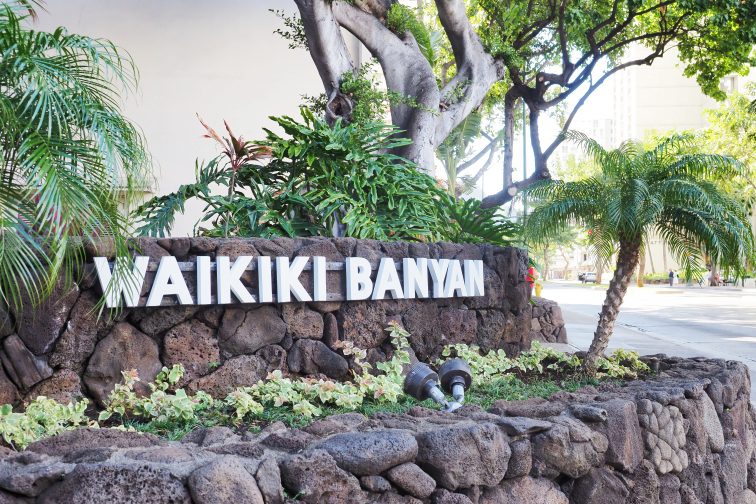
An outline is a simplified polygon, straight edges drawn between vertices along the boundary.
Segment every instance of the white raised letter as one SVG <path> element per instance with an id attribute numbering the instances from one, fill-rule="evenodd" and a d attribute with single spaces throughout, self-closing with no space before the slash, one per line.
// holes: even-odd
<path id="1" fill-rule="evenodd" d="M 458 297 L 466 297 L 465 281 L 459 260 L 452 260 L 447 274 L 446 282 L 444 288 L 444 297 L 454 297 L 455 293 L 456 293 Z"/>
<path id="2" fill-rule="evenodd" d="M 100 285 L 105 297 L 107 308 L 119 307 L 121 298 L 125 299 L 126 307 L 134 307 L 138 305 L 141 291 L 150 258 L 146 256 L 136 256 L 131 272 L 123 271 L 129 264 L 129 258 L 116 258 L 114 269 L 116 278 L 112 285 L 113 277 L 108 260 L 104 257 L 95 257 L 94 262 Z"/>
<path id="3" fill-rule="evenodd" d="M 428 271 L 428 258 L 418 258 L 414 259 L 408 258 L 404 258 L 402 267 L 403 271 L 404 287 L 404 294 L 407 299 L 413 299 L 417 295 L 418 298 L 429 298 Z"/>
<path id="4" fill-rule="evenodd" d="M 260 303 L 268 303 L 273 301 L 272 277 L 271 266 L 271 258 L 267 256 L 260 256 L 258 259 L 257 269 L 258 267 L 258 295 Z"/>
<path id="5" fill-rule="evenodd" d="M 370 277 L 371 271 L 371 267 L 370 263 L 367 259 L 359 257 L 348 257 L 345 259 L 346 279 L 346 301 L 369 299 L 371 294 L 373 285 Z"/>
<path id="6" fill-rule="evenodd" d="M 392 298 L 401 300 L 404 296 L 399 276 L 397 272 L 393 258 L 382 258 L 379 265 L 372 297 L 373 300 L 384 299 L 387 291 L 391 292 Z"/>
<path id="7" fill-rule="evenodd" d="M 444 284 L 445 278 L 449 265 L 449 259 L 430 259 L 429 264 L 430 274 L 433 281 L 433 298 L 440 298 L 444 297 Z"/>
<path id="8" fill-rule="evenodd" d="M 241 303 L 256 303 L 255 298 L 249 292 L 241 281 L 241 276 L 245 271 L 252 259 L 252 256 L 239 256 L 231 266 L 229 257 L 225 256 L 219 256 L 216 258 L 217 278 L 217 300 L 218 304 L 229 304 L 232 302 L 231 295 L 232 292 Z"/>
<path id="9" fill-rule="evenodd" d="M 326 278 L 327 273 L 326 266 L 326 258 L 321 256 L 315 256 L 313 259 L 313 301 L 327 301 L 327 285 Z"/>
<path id="10" fill-rule="evenodd" d="M 176 259 L 174 256 L 163 256 L 160 261 L 155 278 L 145 306 L 159 306 L 162 302 L 163 296 L 176 295 L 181 305 L 193 304 L 193 301 L 185 282 L 180 268 Z"/>
<path id="11" fill-rule="evenodd" d="M 212 303 L 211 266 L 211 260 L 209 256 L 198 256 L 196 259 L 196 271 L 197 293 L 197 305 L 208 305 Z"/>
<path id="12" fill-rule="evenodd" d="M 484 296 L 484 265 L 482 260 L 465 260 L 464 263 L 465 289 L 468 296 Z"/>
<path id="13" fill-rule="evenodd" d="M 276 257 L 277 298 L 277 302 L 290 302 L 292 293 L 297 301 L 311 301 L 312 299 L 299 280 L 299 277 L 309 259 L 309 256 L 299 256 L 294 258 L 290 265 L 289 257 Z"/>

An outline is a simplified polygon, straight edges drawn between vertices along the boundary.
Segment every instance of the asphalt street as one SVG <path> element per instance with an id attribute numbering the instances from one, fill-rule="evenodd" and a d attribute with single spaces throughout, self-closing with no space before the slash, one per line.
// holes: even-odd
<path id="1" fill-rule="evenodd" d="M 649 285 L 643 288 L 629 287 L 609 346 L 609 350 L 620 347 L 636 351 L 642 355 L 660 353 L 688 357 L 700 356 L 744 361 L 750 367 L 752 377 L 756 375 L 756 289 L 741 289 L 729 287 L 669 286 Z M 575 348 L 586 350 L 590 344 L 605 294 L 606 285 L 598 286 L 567 282 L 548 282 L 544 288 L 541 296 L 557 301 L 562 308 L 568 333 L 568 343 Z M 756 400 L 756 393 L 752 392 L 752 401 Z"/>

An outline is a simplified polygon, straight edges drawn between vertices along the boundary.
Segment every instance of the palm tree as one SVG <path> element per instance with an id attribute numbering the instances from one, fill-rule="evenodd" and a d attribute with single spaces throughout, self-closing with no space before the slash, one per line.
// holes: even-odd
<path id="1" fill-rule="evenodd" d="M 68 33 L 63 27 L 51 32 L 34 31 L 27 26 L 35 19 L 36 0 L 5 0 L 0 7 L 0 301 L 18 305 L 22 299 L 39 300 L 51 291 L 59 277 L 70 278 L 83 252 L 83 243 L 112 235 L 119 250 L 125 251 L 127 223 L 119 210 L 119 200 L 129 200 L 135 193 L 134 189 L 146 179 L 147 156 L 140 131 L 124 117 L 119 106 L 119 90 L 132 90 L 136 83 L 136 71 L 131 60 L 109 41 Z"/>
<path id="2" fill-rule="evenodd" d="M 609 257 L 613 250 L 617 250 L 616 268 L 609 286 L 585 364 L 587 372 L 595 372 L 597 361 L 607 347 L 622 301 L 648 235 L 655 232 L 665 240 L 688 274 L 708 256 L 720 266 L 740 266 L 754 250 L 754 241 L 747 214 L 741 203 L 728 196 L 714 184 L 714 179 L 732 177 L 742 169 L 738 162 L 729 157 L 707 154 L 689 154 L 692 138 L 687 135 L 677 135 L 664 140 L 651 150 L 644 150 L 639 143 L 627 142 L 615 150 L 607 151 L 595 141 L 579 133 L 569 133 L 568 137 L 580 143 L 601 168 L 596 176 L 575 182 L 545 181 L 528 190 L 529 197 L 539 202 L 527 221 L 526 234 L 531 241 L 537 243 L 559 234 L 569 225 L 578 224 L 590 229 L 591 244 L 600 256 Z"/>

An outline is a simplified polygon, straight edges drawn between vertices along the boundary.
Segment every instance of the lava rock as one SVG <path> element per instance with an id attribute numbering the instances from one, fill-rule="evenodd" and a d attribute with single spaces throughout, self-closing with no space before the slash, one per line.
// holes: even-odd
<path id="1" fill-rule="evenodd" d="M 263 497 L 254 478 L 239 461 L 232 457 L 221 457 L 191 473 L 187 481 L 193 502 L 197 504 L 219 504 L 224 503 L 233 504 L 239 502 L 254 504 L 265 504 Z"/>
<path id="2" fill-rule="evenodd" d="M 240 355 L 227 360 L 220 368 L 210 374 L 197 379 L 188 384 L 187 390 L 192 393 L 199 391 L 205 391 L 213 397 L 219 399 L 223 399 L 236 388 L 255 385 L 259 381 L 265 378 L 267 374 L 267 364 L 262 358 L 252 355 Z"/>
<path id="3" fill-rule="evenodd" d="M 387 492 L 393 490 L 390 482 L 383 477 L 375 475 L 369 476 L 364 476 L 360 478 L 360 483 L 363 488 L 369 491 L 379 493 Z"/>
<path id="4" fill-rule="evenodd" d="M 329 377 L 340 380 L 345 379 L 349 377 L 349 365 L 345 358 L 328 348 L 323 342 L 316 340 L 301 339 L 295 341 L 294 344 L 288 354 L 287 363 L 290 371 L 303 374 L 313 374 L 322 373 Z"/>
<path id="5" fill-rule="evenodd" d="M 316 339 L 322 339 L 324 330 L 324 320 L 320 313 L 310 309 L 305 305 L 291 304 L 287 304 L 282 307 L 283 320 L 287 325 L 289 334 L 295 339 L 303 338 Z"/>
<path id="6" fill-rule="evenodd" d="M 371 432 L 352 432 L 334 435 L 316 444 L 315 448 L 325 450 L 335 460 L 339 467 L 359 476 L 377 475 L 394 466 L 414 460 L 418 452 L 418 445 L 411 433 L 402 430 L 391 429 Z"/>
<path id="7" fill-rule="evenodd" d="M 12 334 L 4 339 L 2 345 L 3 351 L 0 355 L 3 366 L 9 377 L 19 389 L 26 390 L 43 380 L 50 377 L 53 373 L 51 368 L 47 364 L 44 358 L 35 356 L 24 344 L 16 334 Z"/>
<path id="8" fill-rule="evenodd" d="M 568 504 L 569 501 L 566 495 L 562 493 L 555 483 L 546 479 L 525 476 L 520 478 L 504 480 L 499 486 L 484 489 L 477 504 L 499 504 L 513 502 L 547 504 Z M 577 503 L 581 501 L 573 501 Z"/>
<path id="9" fill-rule="evenodd" d="M 151 434 L 125 431 L 116 429 L 102 428 L 80 428 L 69 431 L 31 443 L 26 449 L 26 452 L 32 452 L 52 456 L 64 456 L 80 450 L 89 450 L 99 448 L 142 448 L 165 444 L 158 437 Z"/>
<path id="10" fill-rule="evenodd" d="M 529 439 L 522 439 L 510 443 L 511 453 L 505 478 L 510 479 L 528 475 L 532 467 L 532 447 Z"/>
<path id="11" fill-rule="evenodd" d="M 145 383 L 152 381 L 162 368 L 157 345 L 152 339 L 129 324 L 123 322 L 117 324 L 108 335 L 98 343 L 85 371 L 84 381 L 90 393 L 99 404 L 103 405 L 108 396 L 116 384 L 121 382 L 123 378 L 121 373 L 125 371 L 136 370 L 141 381 L 135 385 L 135 390 L 145 394 L 148 390 Z"/>
<path id="12" fill-rule="evenodd" d="M 60 367 L 72 369 L 80 374 L 84 364 L 93 352 L 97 341 L 98 328 L 103 324 L 98 321 L 98 314 L 96 306 L 99 299 L 90 291 L 84 291 L 78 299 L 71 312 L 70 318 L 52 353 L 49 358 L 50 365 L 54 367 Z"/>
<path id="13" fill-rule="evenodd" d="M 606 461 L 618 469 L 629 472 L 633 472 L 643 458 L 643 441 L 635 404 L 632 400 L 615 399 L 599 404 L 608 413 L 606 422 L 590 425 L 593 429 L 605 435 L 608 441 L 608 448 L 606 454 Z"/>
<path id="14" fill-rule="evenodd" d="M 37 500 L 42 504 L 55 504 L 64 502 L 68 504 L 89 504 L 93 502 L 120 502 L 124 503 L 151 502 L 191 504 L 190 496 L 181 480 L 172 475 L 168 470 L 152 467 L 148 465 L 107 465 L 91 466 L 84 464 L 76 467 L 63 481 L 48 488 Z"/>
<path id="15" fill-rule="evenodd" d="M 250 310 L 235 308 L 229 308 L 225 312 L 218 331 L 219 348 L 230 355 L 251 354 L 265 346 L 280 343 L 285 336 L 287 327 L 275 308 L 271 306 L 264 306 Z"/>
<path id="16" fill-rule="evenodd" d="M 81 381 L 79 375 L 73 370 L 64 368 L 57 371 L 49 378 L 35 385 L 26 395 L 24 399 L 25 403 L 31 402 L 39 396 L 43 396 L 57 401 L 62 404 L 67 404 L 72 403 L 82 398 Z"/>
<path id="17" fill-rule="evenodd" d="M 415 464 L 408 462 L 392 468 L 386 472 L 386 477 L 396 486 L 405 492 L 415 497 L 422 499 L 429 497 L 433 492 L 436 486 L 435 480 L 431 477 Z"/>
<path id="18" fill-rule="evenodd" d="M 477 485 L 492 486 L 497 485 L 505 475 L 511 452 L 507 438 L 496 425 L 489 423 L 462 423 L 437 428 L 417 434 L 418 452 L 416 462 L 437 481 L 438 485 L 449 490 Z"/>
<path id="19" fill-rule="evenodd" d="M 185 371 L 179 386 L 183 386 L 191 380 L 209 373 L 211 369 L 212 364 L 220 361 L 220 354 L 217 340 L 212 329 L 203 323 L 195 320 L 182 323 L 168 331 L 163 340 L 163 359 L 166 366 L 170 367 L 176 364 L 182 364 Z"/>
<path id="20" fill-rule="evenodd" d="M 61 280 L 49 297 L 41 303 L 34 303 L 27 297 L 23 302 L 20 308 L 15 314 L 16 323 L 19 337 L 30 351 L 37 355 L 42 355 L 51 350 L 61 333 L 67 321 L 72 308 L 79 295 L 78 285 L 67 285 Z"/>
<path id="21" fill-rule="evenodd" d="M 302 502 L 309 504 L 341 504 L 347 502 L 358 504 L 365 501 L 359 482 L 355 477 L 338 467 L 335 460 L 325 451 L 317 449 L 304 454 L 291 455 L 283 460 L 280 465 L 283 484 L 290 493 L 297 495 Z"/>
<path id="22" fill-rule="evenodd" d="M 255 474 L 257 485 L 263 497 L 265 504 L 283 504 L 284 500 L 283 488 L 281 482 L 281 476 L 278 464 L 274 458 L 267 457 L 262 460 Z"/>
<path id="23" fill-rule="evenodd" d="M 576 480 L 570 497 L 573 502 L 579 502 L 582 504 L 613 504 L 621 502 L 626 502 L 629 492 L 618 476 L 611 470 L 605 467 L 592 469 L 584 476 Z"/>

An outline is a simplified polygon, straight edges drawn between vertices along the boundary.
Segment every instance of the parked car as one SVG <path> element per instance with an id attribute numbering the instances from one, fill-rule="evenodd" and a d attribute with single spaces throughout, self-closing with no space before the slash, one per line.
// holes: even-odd
<path id="1" fill-rule="evenodd" d="M 596 281 L 596 273 L 594 272 L 587 272 L 579 274 L 578 279 L 584 283 L 592 282 L 595 283 Z"/>

